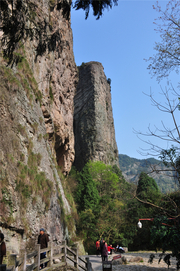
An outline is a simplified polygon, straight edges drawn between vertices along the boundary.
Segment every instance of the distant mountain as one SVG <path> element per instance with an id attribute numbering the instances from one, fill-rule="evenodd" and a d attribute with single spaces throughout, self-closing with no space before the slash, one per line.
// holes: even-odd
<path id="1" fill-rule="evenodd" d="M 139 174 L 143 171 L 144 172 L 148 173 L 156 182 L 161 192 L 164 193 L 171 192 L 177 190 L 178 188 L 177 184 L 173 176 L 172 172 L 162 171 L 166 169 L 167 169 L 163 164 L 162 162 L 156 159 L 152 158 L 144 159 L 140 159 L 132 158 L 128 156 L 123 154 L 119 154 L 119 162 L 120 168 L 125 178 L 128 182 L 132 182 L 136 184 L 138 183 Z"/>

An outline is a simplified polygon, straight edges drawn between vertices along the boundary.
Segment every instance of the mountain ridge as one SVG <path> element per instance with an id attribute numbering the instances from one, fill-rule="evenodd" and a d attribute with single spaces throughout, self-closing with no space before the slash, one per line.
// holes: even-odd
<path id="1" fill-rule="evenodd" d="M 123 154 L 119 154 L 119 162 L 120 168 L 123 174 L 123 175 L 128 182 L 137 184 L 138 182 L 139 175 L 142 171 L 146 173 L 153 178 L 154 178 L 161 192 L 164 193 L 172 192 L 176 190 L 177 190 L 177 184 L 174 178 L 173 179 L 173 174 L 171 170 L 168 173 L 164 171 L 166 167 L 164 165 L 161 161 L 154 158 L 140 159 L 130 157 L 127 155 Z"/>

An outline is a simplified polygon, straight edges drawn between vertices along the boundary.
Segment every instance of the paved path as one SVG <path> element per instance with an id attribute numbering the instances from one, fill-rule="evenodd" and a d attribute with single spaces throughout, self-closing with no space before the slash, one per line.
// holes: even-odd
<path id="1" fill-rule="evenodd" d="M 142 257 L 143 258 L 143 262 L 138 263 L 134 262 L 130 263 L 129 261 L 127 265 L 118 265 L 112 266 L 112 271 L 126 270 L 129 271 L 133 270 L 134 271 L 166 271 L 176 270 L 176 261 L 174 258 L 171 260 L 171 264 L 169 270 L 168 270 L 168 266 L 165 264 L 163 260 L 162 259 L 160 264 L 158 264 L 159 256 L 158 258 L 159 253 L 156 254 L 154 253 L 156 256 L 153 262 L 153 264 L 148 263 L 149 257 L 151 253 L 151 252 L 146 253 L 140 252 L 134 253 L 128 252 L 128 253 L 121 254 L 126 257 L 128 261 L 132 258 L 138 256 Z M 101 256 L 92 255 L 88 255 L 89 258 L 92 264 L 92 267 L 94 271 L 102 271 L 102 261 Z M 113 257 L 118 255 L 119 254 L 108 255 L 108 260 L 112 260 Z"/>
<path id="2" fill-rule="evenodd" d="M 93 270 L 96 271 L 101 271 L 102 269 L 102 260 L 101 256 L 93 255 L 88 255 L 89 258 L 92 265 Z"/>

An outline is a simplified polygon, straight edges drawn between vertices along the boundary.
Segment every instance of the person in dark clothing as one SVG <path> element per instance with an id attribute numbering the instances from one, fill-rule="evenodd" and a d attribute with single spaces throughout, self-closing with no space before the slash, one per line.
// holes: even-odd
<path id="1" fill-rule="evenodd" d="M 105 242 L 106 241 L 103 241 L 102 252 L 101 251 L 102 261 L 107 261 L 108 255 L 108 251 L 107 246 Z"/>
<path id="2" fill-rule="evenodd" d="M 0 233 L 0 266 L 2 264 L 3 260 L 3 258 L 6 254 L 6 245 L 4 241 L 4 234 L 2 233 Z"/>
<path id="3" fill-rule="evenodd" d="M 102 257 L 102 253 L 103 243 L 104 242 L 103 238 L 101 238 L 100 243 L 100 251 Z"/>
<path id="4" fill-rule="evenodd" d="M 43 249 L 48 247 L 49 238 L 47 234 L 46 235 L 45 230 L 46 229 L 42 228 L 40 230 L 40 235 L 38 237 L 38 244 L 40 244 L 40 249 Z M 40 259 L 42 259 L 46 258 L 46 252 L 44 252 L 40 254 Z M 40 266 L 41 270 L 43 268 L 43 264 L 41 264 Z M 45 263 L 45 268 L 47 265 L 47 263 Z"/>

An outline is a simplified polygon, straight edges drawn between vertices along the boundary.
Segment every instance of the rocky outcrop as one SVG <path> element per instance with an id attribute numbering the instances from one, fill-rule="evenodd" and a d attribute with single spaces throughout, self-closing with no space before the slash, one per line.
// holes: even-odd
<path id="1" fill-rule="evenodd" d="M 118 156 L 118 151 L 115 136 L 114 124 L 112 111 L 111 98 L 111 88 L 104 73 L 102 64 L 97 62 L 90 62 L 79 66 L 79 81 L 74 99 L 74 123 L 75 145 L 75 160 L 74 165 L 80 170 L 84 165 L 84 164 L 90 160 L 97 161 L 102 161 L 106 164 L 115 165 L 119 167 Z"/>

